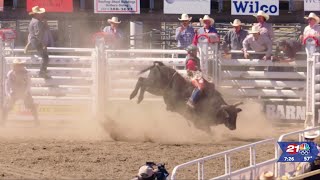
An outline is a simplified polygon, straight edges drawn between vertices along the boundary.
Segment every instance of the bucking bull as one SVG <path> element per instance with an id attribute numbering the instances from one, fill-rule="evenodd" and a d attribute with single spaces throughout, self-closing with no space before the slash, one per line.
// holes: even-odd
<path id="1" fill-rule="evenodd" d="M 155 61 L 153 65 L 139 72 L 141 74 L 151 70 L 147 78 L 139 77 L 139 78 L 134 89 L 129 98 L 132 99 L 137 95 L 139 90 L 138 103 L 139 103 L 143 100 L 145 91 L 158 96 L 162 96 L 166 105 L 168 110 L 179 113 L 180 114 L 193 123 L 196 128 L 209 132 L 210 132 L 210 126 L 223 124 L 231 130 L 235 130 L 236 126 L 237 114 L 242 110 L 236 106 L 241 104 L 241 102 L 230 105 L 227 104 L 220 93 L 215 88 L 213 83 L 206 82 L 207 87 L 203 96 L 196 105 L 194 110 L 189 109 L 186 105 L 186 102 L 190 96 L 194 88 L 191 82 L 186 79 L 175 70 L 165 65 L 161 62 Z"/>

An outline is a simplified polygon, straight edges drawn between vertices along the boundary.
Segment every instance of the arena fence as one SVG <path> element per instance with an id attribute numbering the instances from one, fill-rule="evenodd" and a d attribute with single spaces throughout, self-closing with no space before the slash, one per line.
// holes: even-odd
<path id="1" fill-rule="evenodd" d="M 257 146 L 262 145 L 264 146 L 272 144 L 273 145 L 276 153 L 278 151 L 277 147 L 277 143 L 275 139 L 268 139 L 264 140 L 250 144 L 239 147 L 229 150 L 208 156 L 187 162 L 177 166 L 173 170 L 171 176 L 171 180 L 178 179 L 177 175 L 178 170 L 189 167 L 196 164 L 198 165 L 197 176 L 198 174 L 197 180 L 209 179 L 256 179 L 257 175 L 258 175 L 267 170 L 275 171 L 275 162 L 278 160 L 276 155 L 275 158 L 259 163 L 256 161 Z M 224 175 L 219 176 L 214 178 L 205 176 L 204 164 L 210 160 L 215 160 L 220 157 L 224 157 Z M 245 150 L 249 150 L 249 161 L 250 163 L 248 167 L 243 168 L 236 170 L 232 170 L 232 156 Z M 247 161 L 244 158 L 243 161 Z M 277 155 L 277 153 L 274 154 Z M 221 167 L 218 168 L 221 169 Z"/>
<path id="2" fill-rule="evenodd" d="M 82 118 L 93 118 L 102 117 L 101 113 L 103 113 L 95 108 L 98 107 L 101 100 L 98 96 L 99 85 L 98 81 L 100 77 L 98 71 L 99 63 L 95 49 L 83 48 L 48 48 L 50 56 L 49 57 L 48 73 L 53 78 L 47 79 L 39 78 L 38 74 L 39 70 L 39 66 L 41 62 L 41 58 L 34 55 L 26 54 L 23 53 L 24 49 L 8 49 L 4 47 L 1 50 L 2 63 L 0 63 L 1 77 L 1 107 L 3 107 L 5 99 L 4 88 L 4 83 L 6 75 L 10 68 L 14 59 L 17 58 L 26 61 L 26 67 L 31 76 L 31 92 L 38 107 L 39 117 L 42 120 L 46 119 L 51 120 L 62 120 Z M 32 119 L 26 115 L 31 114 L 24 107 L 22 102 L 18 101 L 14 109 L 9 114 L 9 119 L 21 120 L 26 119 Z"/>
<path id="3" fill-rule="evenodd" d="M 269 171 L 274 172 L 276 177 L 282 177 L 287 173 L 293 175 L 296 170 L 298 163 L 292 163 L 288 162 L 284 163 L 278 163 L 277 161 L 281 154 L 281 150 L 278 145 L 276 139 L 268 139 L 242 146 L 229 150 L 221 152 L 201 158 L 190 161 L 176 166 L 173 170 L 171 174 L 171 180 L 178 179 L 178 171 L 192 167 L 194 165 L 198 165 L 197 174 L 197 180 L 210 179 L 257 179 L 262 172 Z M 211 160 L 215 160 L 220 157 L 224 157 L 225 166 L 224 167 L 224 175 L 219 176 L 215 177 L 208 177 L 208 175 L 205 175 L 204 164 Z M 250 149 L 249 157 L 250 161 L 249 166 L 240 169 L 234 170 L 231 169 L 232 165 L 232 158 L 235 158 L 231 155 L 241 152 L 245 149 Z M 312 128 L 301 130 L 281 135 L 278 139 L 278 142 L 282 142 L 286 140 L 294 141 L 303 141 L 303 136 L 305 132 L 313 132 L 320 133 L 320 126 Z M 274 148 L 275 157 L 271 159 L 258 163 L 256 162 L 257 156 L 257 146 L 262 145 L 263 149 L 266 149 L 266 147 L 270 147 Z M 298 135 L 298 139 L 294 138 L 293 140 L 292 135 Z M 243 161 L 247 161 L 244 158 Z"/>

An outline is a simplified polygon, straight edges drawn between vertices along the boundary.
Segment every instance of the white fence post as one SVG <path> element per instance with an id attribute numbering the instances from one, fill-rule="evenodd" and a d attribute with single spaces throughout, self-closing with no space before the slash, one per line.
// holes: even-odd
<path id="1" fill-rule="evenodd" d="M 2 39 L 0 37 L 0 62 L 1 60 L 0 65 L 0 119 L 2 119 L 3 115 L 4 99 L 5 95 L 4 90 L 5 81 L 4 83 L 5 76 L 4 69 L 4 62 L 5 64 L 4 57 L 4 48 Z"/>
<path id="2" fill-rule="evenodd" d="M 95 90 L 94 96 L 95 101 L 94 110 L 95 115 L 98 121 L 102 121 L 104 116 L 106 98 L 105 94 L 105 72 L 106 64 L 105 66 L 106 61 L 105 48 L 105 43 L 103 38 L 97 38 L 96 41 L 96 45 L 95 50 L 96 58 L 94 59 L 95 63 Z"/>

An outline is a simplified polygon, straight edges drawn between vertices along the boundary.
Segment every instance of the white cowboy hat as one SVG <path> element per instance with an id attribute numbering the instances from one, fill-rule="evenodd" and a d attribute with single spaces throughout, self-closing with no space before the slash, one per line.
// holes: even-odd
<path id="1" fill-rule="evenodd" d="M 309 19 L 312 18 L 316 20 L 317 24 L 319 24 L 320 20 L 320 19 L 315 13 L 311 12 L 308 17 L 304 17 L 305 19 Z"/>
<path id="2" fill-rule="evenodd" d="M 252 26 L 251 31 L 249 31 L 249 34 L 253 34 L 261 32 L 260 31 L 258 26 Z"/>
<path id="3" fill-rule="evenodd" d="M 189 17 L 188 14 L 181 14 L 181 18 L 182 19 L 178 18 L 179 21 L 191 21 L 192 19 L 192 17 Z"/>
<path id="4" fill-rule="evenodd" d="M 34 6 L 33 8 L 32 6 L 32 11 L 28 13 L 30 14 L 28 15 L 37 14 L 41 14 L 46 12 L 45 8 L 41 8 L 38 6 Z"/>
<path id="5" fill-rule="evenodd" d="M 270 171 L 265 171 L 267 172 L 264 172 L 260 175 L 259 180 L 271 180 L 275 179 L 274 174 L 274 173 Z"/>
<path id="6" fill-rule="evenodd" d="M 147 178 L 151 177 L 154 173 L 153 169 L 149 166 L 145 165 L 143 166 L 141 166 L 138 172 L 138 177 L 143 178 Z"/>
<path id="7" fill-rule="evenodd" d="M 259 11 L 258 12 L 256 15 L 252 15 L 255 17 L 262 16 L 267 20 L 265 21 L 269 20 L 269 15 L 264 12 L 264 11 L 261 10 Z"/>
<path id="8" fill-rule="evenodd" d="M 106 20 L 110 23 L 120 24 L 122 22 L 118 20 L 118 17 L 111 17 L 113 18 Z"/>
<path id="9" fill-rule="evenodd" d="M 207 20 L 211 21 L 210 25 L 213 25 L 214 23 L 214 19 L 209 17 L 210 16 L 206 15 L 202 18 L 200 18 L 200 22 L 203 23 L 203 21 Z"/>
<path id="10" fill-rule="evenodd" d="M 304 136 L 304 138 L 310 139 L 314 139 L 318 137 L 319 135 L 319 131 L 312 131 L 314 132 L 307 131 L 309 132 L 305 132 L 303 136 Z"/>
<path id="11" fill-rule="evenodd" d="M 26 61 L 24 60 L 18 59 L 14 59 L 12 64 L 15 65 L 22 65 L 26 63 Z"/>
<path id="12" fill-rule="evenodd" d="M 233 26 L 241 26 L 245 24 L 241 23 L 242 22 L 238 19 L 235 19 L 232 24 L 232 22 L 229 23 Z"/>

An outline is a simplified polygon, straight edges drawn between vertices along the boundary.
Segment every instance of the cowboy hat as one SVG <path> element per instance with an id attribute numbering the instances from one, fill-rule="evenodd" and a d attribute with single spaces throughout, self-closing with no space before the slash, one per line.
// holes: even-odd
<path id="1" fill-rule="evenodd" d="M 143 178 L 149 178 L 154 175 L 154 171 L 153 170 L 150 166 L 144 165 L 145 166 L 141 166 L 139 169 L 138 173 L 138 177 Z"/>
<path id="2" fill-rule="evenodd" d="M 179 21 L 191 21 L 192 19 L 192 17 L 189 17 L 188 14 L 181 14 L 181 18 L 182 19 L 178 18 Z"/>
<path id="3" fill-rule="evenodd" d="M 209 17 L 210 16 L 206 15 L 202 18 L 200 18 L 200 22 L 203 23 L 203 21 L 208 20 L 212 23 L 209 24 L 212 25 L 214 24 L 214 19 Z"/>
<path id="4" fill-rule="evenodd" d="M 107 23 L 112 23 L 119 24 L 122 22 L 118 20 L 118 17 L 111 17 L 113 18 L 106 20 L 109 22 Z"/>
<path id="5" fill-rule="evenodd" d="M 303 18 L 308 19 L 312 18 L 316 20 L 317 24 L 320 22 L 320 19 L 315 13 L 311 12 L 308 17 L 305 17 Z"/>
<path id="6" fill-rule="evenodd" d="M 259 11 L 258 12 L 256 15 L 252 15 L 255 17 L 262 16 L 267 20 L 265 21 L 269 20 L 269 15 L 264 12 L 264 11 L 261 10 Z"/>
<path id="7" fill-rule="evenodd" d="M 26 63 L 26 61 L 24 60 L 18 59 L 14 59 L 12 64 L 15 65 L 22 65 Z"/>
<path id="8" fill-rule="evenodd" d="M 242 22 L 238 19 L 234 19 L 233 23 L 231 22 L 229 23 L 233 26 L 241 26 L 245 24 L 241 23 Z"/>
<path id="9" fill-rule="evenodd" d="M 314 139 L 318 137 L 319 136 L 319 132 L 317 131 L 312 131 L 314 132 L 307 131 L 309 132 L 305 132 L 303 136 L 305 137 L 303 138 L 310 139 Z"/>
<path id="10" fill-rule="evenodd" d="M 30 14 L 28 15 L 37 14 L 41 14 L 46 12 L 45 8 L 41 8 L 38 6 L 34 6 L 33 8 L 32 6 L 32 11 L 28 13 Z"/>
<path id="11" fill-rule="evenodd" d="M 264 172 L 260 175 L 259 180 L 271 180 L 275 179 L 274 174 L 274 173 L 270 171 L 265 171 L 267 172 Z"/>
<path id="12" fill-rule="evenodd" d="M 249 31 L 249 34 L 253 34 L 261 32 L 260 31 L 258 26 L 252 26 L 251 31 Z"/>

